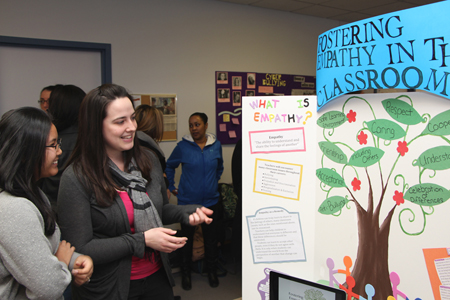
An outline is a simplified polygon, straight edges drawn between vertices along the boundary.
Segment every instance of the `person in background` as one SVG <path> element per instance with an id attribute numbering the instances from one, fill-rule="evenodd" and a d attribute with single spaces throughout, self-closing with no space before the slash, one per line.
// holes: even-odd
<path id="1" fill-rule="evenodd" d="M 232 155 L 232 177 L 233 187 L 234 191 L 238 198 L 237 199 L 235 214 L 232 225 L 232 252 L 236 262 L 238 262 L 239 267 L 241 267 L 240 263 L 242 259 L 242 139 L 239 139 L 236 145 Z"/>
<path id="2" fill-rule="evenodd" d="M 49 100 L 49 106 L 48 111 L 50 115 L 62 141 L 61 145 L 62 153 L 58 161 L 58 173 L 54 176 L 43 178 L 41 186 L 42 189 L 49 199 L 53 209 L 56 213 L 56 205 L 60 179 L 66 163 L 70 156 L 74 148 L 76 142 L 78 130 L 78 116 L 81 103 L 86 94 L 82 89 L 74 85 L 57 85 L 51 93 Z"/>
<path id="3" fill-rule="evenodd" d="M 38 101 L 42 110 L 47 111 L 49 107 L 49 98 L 51 94 L 51 93 L 55 87 L 54 85 L 50 86 L 47 86 L 42 89 L 40 94 L 40 98 Z"/>
<path id="4" fill-rule="evenodd" d="M 60 241 L 60 231 L 51 210 L 50 204 L 44 193 L 39 188 L 37 182 L 41 178 L 55 175 L 58 171 L 57 161 L 61 153 L 57 130 L 46 113 L 38 108 L 24 107 L 6 113 L 0 121 L 0 267 L 0 299 L 63 299 L 63 292 L 71 281 L 73 274 L 75 285 L 86 284 L 93 273 L 93 263 L 90 257 L 74 253 L 75 248 L 65 241 Z"/>
<path id="5" fill-rule="evenodd" d="M 135 113 L 136 113 L 137 129 L 136 134 L 139 140 L 141 145 L 153 151 L 157 155 L 161 165 L 162 170 L 164 171 L 166 167 L 166 160 L 165 155 L 159 145 L 163 137 L 164 129 L 163 117 L 163 113 L 155 107 L 144 104 L 137 107 Z M 168 188 L 169 184 L 168 179 L 164 173 L 165 186 L 166 184 L 168 199 L 171 194 Z"/>
<path id="6" fill-rule="evenodd" d="M 150 106 L 145 104 L 142 104 L 136 108 L 135 114 L 136 112 L 137 129 L 136 134 L 139 140 L 141 145 L 153 151 L 157 155 L 163 171 L 165 170 L 166 166 L 166 161 L 165 154 L 159 146 L 159 144 L 163 138 L 164 128 L 164 124 L 163 119 L 164 117 L 162 112 L 154 106 Z M 171 195 L 169 188 L 168 190 L 169 183 L 165 173 L 164 174 L 164 178 L 167 194 L 169 200 Z M 179 296 L 174 296 L 174 300 L 178 300 L 182 298 Z"/>
<path id="7" fill-rule="evenodd" d="M 189 125 L 190 135 L 185 135 L 175 148 L 167 161 L 166 173 L 170 183 L 169 188 L 172 193 L 177 196 L 179 206 L 191 204 L 198 204 L 209 208 L 215 212 L 212 218 L 214 219 L 217 211 L 219 211 L 219 199 L 218 182 L 223 172 L 223 161 L 221 144 L 212 133 L 206 133 L 208 126 L 208 117 L 205 113 L 196 112 L 189 117 Z M 211 287 L 217 287 L 219 283 L 217 276 L 217 269 L 218 255 L 216 222 L 213 221 L 210 225 L 202 225 L 204 241 L 206 265 L 208 272 L 208 279 Z M 195 227 L 187 226 L 182 224 L 182 234 L 188 238 L 186 246 L 182 250 L 183 255 L 182 274 L 182 288 L 189 291 L 192 287 L 191 282 L 190 267 L 192 260 L 192 244 Z M 175 170 L 182 163 L 182 173 L 179 184 L 177 189 L 174 182 Z"/>
<path id="8" fill-rule="evenodd" d="M 184 246 L 187 238 L 174 236 L 176 231 L 163 227 L 163 223 L 182 223 L 194 226 L 203 222 L 210 223 L 212 211 L 198 205 L 182 207 L 168 203 L 167 195 L 161 167 L 156 155 L 147 149 L 140 146 L 135 132 L 137 127 L 132 97 L 125 88 L 114 84 L 105 84 L 87 93 L 81 105 L 80 110 L 79 129 L 76 146 L 61 179 L 58 197 L 58 213 L 63 237 L 80 251 L 93 257 L 96 271 L 93 275 L 89 284 L 78 287 L 73 286 L 72 295 L 74 299 L 94 300 L 139 299 L 174 299 L 172 287 L 174 283 L 167 253 L 171 252 Z"/>

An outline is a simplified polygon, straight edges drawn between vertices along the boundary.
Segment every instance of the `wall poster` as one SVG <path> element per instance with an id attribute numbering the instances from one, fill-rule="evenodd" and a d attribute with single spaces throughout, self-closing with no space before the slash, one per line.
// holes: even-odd
<path id="1" fill-rule="evenodd" d="M 163 113 L 164 121 L 164 130 L 163 137 L 162 141 L 177 141 L 177 107 L 176 109 L 177 98 L 176 94 L 131 94 L 134 98 L 135 103 L 135 107 L 136 107 L 142 104 L 150 105 L 155 107 Z"/>

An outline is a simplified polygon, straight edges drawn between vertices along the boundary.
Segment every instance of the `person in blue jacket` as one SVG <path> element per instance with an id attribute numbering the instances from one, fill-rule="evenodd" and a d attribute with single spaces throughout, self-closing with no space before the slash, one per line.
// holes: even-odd
<path id="1" fill-rule="evenodd" d="M 198 204 L 206 207 L 214 211 L 212 218 L 213 222 L 206 226 L 202 226 L 205 249 L 205 258 L 209 283 L 211 287 L 217 287 L 219 283 L 217 276 L 217 265 L 218 257 L 216 223 L 215 219 L 219 206 L 219 199 L 218 182 L 223 172 L 223 161 L 221 144 L 212 133 L 206 133 L 208 126 L 208 117 L 205 113 L 196 112 L 191 115 L 189 119 L 189 125 L 190 135 L 185 135 L 175 148 L 167 161 L 166 170 L 166 174 L 169 181 L 169 189 L 178 199 L 178 205 Z M 186 290 L 191 290 L 191 284 L 190 267 L 192 260 L 192 250 L 195 227 L 185 225 L 181 224 L 183 235 L 188 238 L 185 246 L 182 250 L 182 288 Z M 176 189 L 174 180 L 175 170 L 181 163 L 182 167 L 182 173 L 178 187 Z"/>

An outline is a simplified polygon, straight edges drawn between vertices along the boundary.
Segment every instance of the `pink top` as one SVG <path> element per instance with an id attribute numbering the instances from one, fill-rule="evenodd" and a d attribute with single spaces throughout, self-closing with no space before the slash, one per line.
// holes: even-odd
<path id="1" fill-rule="evenodd" d="M 132 257 L 132 261 L 131 272 L 130 280 L 135 280 L 145 278 L 159 270 L 162 265 L 160 257 L 158 252 L 154 251 L 151 255 L 152 255 L 151 260 L 145 257 L 141 259 L 135 256 Z M 132 233 L 135 233 L 134 224 L 134 209 L 133 204 L 126 191 L 118 191 L 119 195 L 123 202 L 126 209 Z"/>

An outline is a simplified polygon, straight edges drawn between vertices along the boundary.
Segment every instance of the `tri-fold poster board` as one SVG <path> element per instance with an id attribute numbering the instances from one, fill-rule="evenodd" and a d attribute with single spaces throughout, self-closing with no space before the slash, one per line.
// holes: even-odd
<path id="1" fill-rule="evenodd" d="M 346 290 L 348 298 L 393 300 L 406 299 L 450 299 L 450 190 L 450 107 L 448 85 L 450 47 L 446 43 L 450 37 L 445 30 L 450 25 L 445 12 L 450 11 L 450 1 L 438 3 L 389 14 L 338 27 L 319 37 L 317 81 L 317 95 L 242 97 L 243 145 L 243 299 L 269 299 L 269 275 L 271 270 Z M 404 88 L 401 92 L 389 93 L 361 94 L 356 91 L 369 88 Z M 304 295 L 296 295 L 293 299 L 310 299 Z M 350 60 L 339 61 L 351 52 Z"/>

